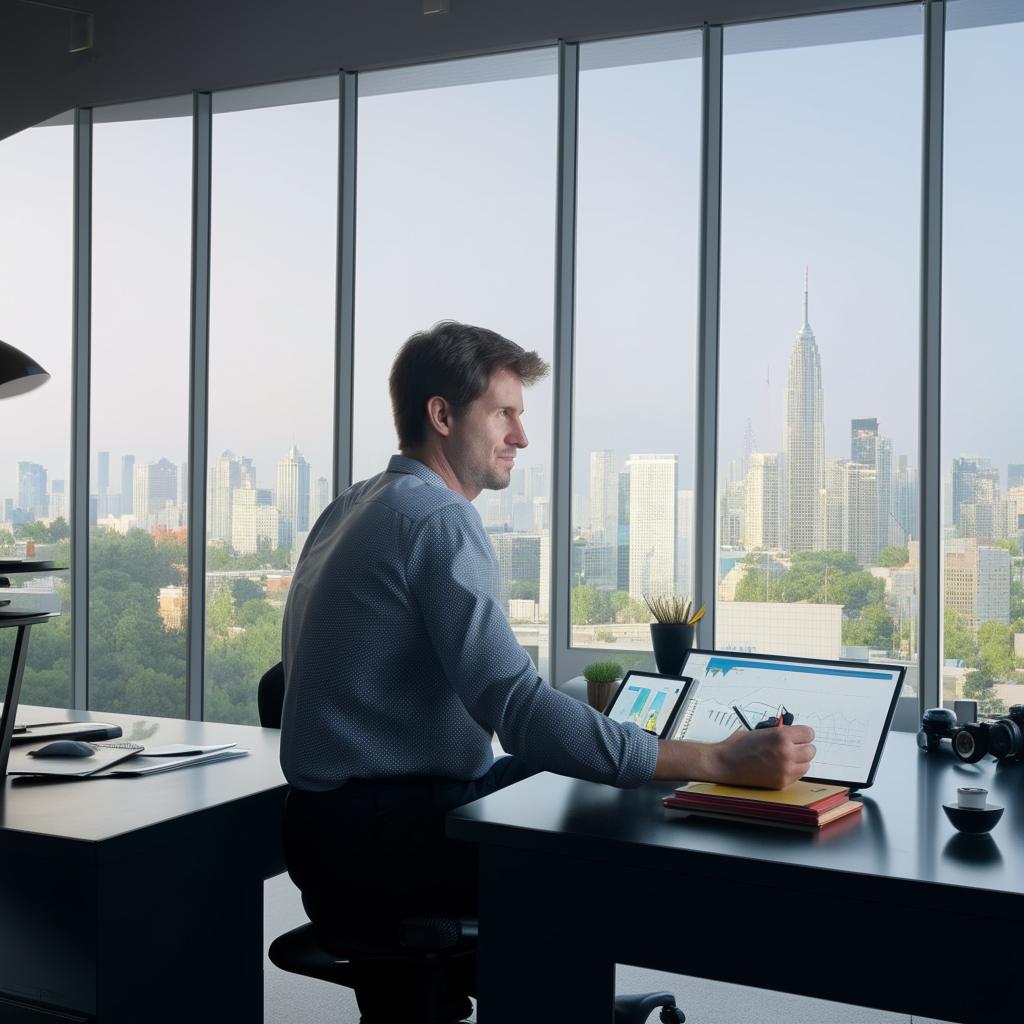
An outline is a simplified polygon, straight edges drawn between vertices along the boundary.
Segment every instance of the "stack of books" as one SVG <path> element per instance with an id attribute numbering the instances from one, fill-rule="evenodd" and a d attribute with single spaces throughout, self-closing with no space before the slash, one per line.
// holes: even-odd
<path id="1" fill-rule="evenodd" d="M 692 783 L 679 787 L 673 794 L 662 798 L 668 816 L 696 816 L 721 820 L 757 823 L 815 832 L 834 822 L 861 811 L 863 804 L 849 799 L 849 789 L 841 786 L 799 781 L 781 790 L 770 790 L 703 783 Z"/>

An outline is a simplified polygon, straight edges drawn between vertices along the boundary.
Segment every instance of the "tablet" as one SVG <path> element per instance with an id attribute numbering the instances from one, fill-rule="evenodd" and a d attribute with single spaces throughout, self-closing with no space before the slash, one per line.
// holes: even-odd
<path id="1" fill-rule="evenodd" d="M 632 722 L 661 738 L 667 738 L 686 695 L 691 680 L 675 676 L 669 676 L 637 671 L 628 671 L 624 677 L 618 689 L 605 710 L 607 716 L 618 722 Z"/>
<path id="2" fill-rule="evenodd" d="M 716 742 L 744 728 L 733 709 L 737 707 L 753 729 L 762 721 L 778 715 L 781 706 L 793 714 L 794 724 L 805 724 L 814 728 L 816 753 L 806 780 L 863 789 L 872 784 L 907 670 L 897 665 L 788 658 L 770 655 L 691 650 L 681 671 L 693 680 L 671 738 Z"/>

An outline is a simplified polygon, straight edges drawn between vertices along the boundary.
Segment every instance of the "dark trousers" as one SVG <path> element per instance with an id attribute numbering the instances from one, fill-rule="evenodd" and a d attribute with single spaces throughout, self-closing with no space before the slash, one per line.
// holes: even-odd
<path id="1" fill-rule="evenodd" d="M 478 856 L 474 845 L 446 839 L 444 831 L 447 812 L 534 774 L 519 758 L 502 757 L 481 778 L 468 782 L 439 781 L 424 778 L 352 780 L 336 790 L 320 794 L 294 790 L 289 793 L 285 821 L 285 853 L 289 874 L 302 893 L 304 906 L 319 935 L 328 943 L 349 947 L 367 946 L 398 949 L 400 920 L 420 916 L 473 917 L 477 915 Z M 356 986 L 357 999 L 365 1022 L 415 1019 L 397 1010 L 403 983 L 392 970 L 388 977 Z M 475 993 L 475 964 L 470 956 L 455 965 L 446 983 L 453 1013 L 469 1009 L 466 993 Z"/>

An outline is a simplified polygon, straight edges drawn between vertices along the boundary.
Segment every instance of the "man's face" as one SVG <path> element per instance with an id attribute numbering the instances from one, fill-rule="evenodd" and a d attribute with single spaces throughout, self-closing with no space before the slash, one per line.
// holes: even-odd
<path id="1" fill-rule="evenodd" d="M 523 413 L 523 389 L 521 379 L 511 370 L 503 368 L 492 373 L 487 390 L 471 404 L 462 415 L 454 419 L 447 447 L 448 459 L 467 492 L 487 489 L 503 489 L 509 485 L 517 451 L 529 443 L 520 419 Z"/>

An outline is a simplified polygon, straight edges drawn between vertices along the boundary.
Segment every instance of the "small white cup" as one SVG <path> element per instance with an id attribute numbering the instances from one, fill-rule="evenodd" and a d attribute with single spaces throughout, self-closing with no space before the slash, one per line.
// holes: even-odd
<path id="1" fill-rule="evenodd" d="M 987 802 L 988 790 L 978 787 L 959 787 L 957 793 L 957 805 L 959 808 L 974 809 L 985 809 Z"/>

